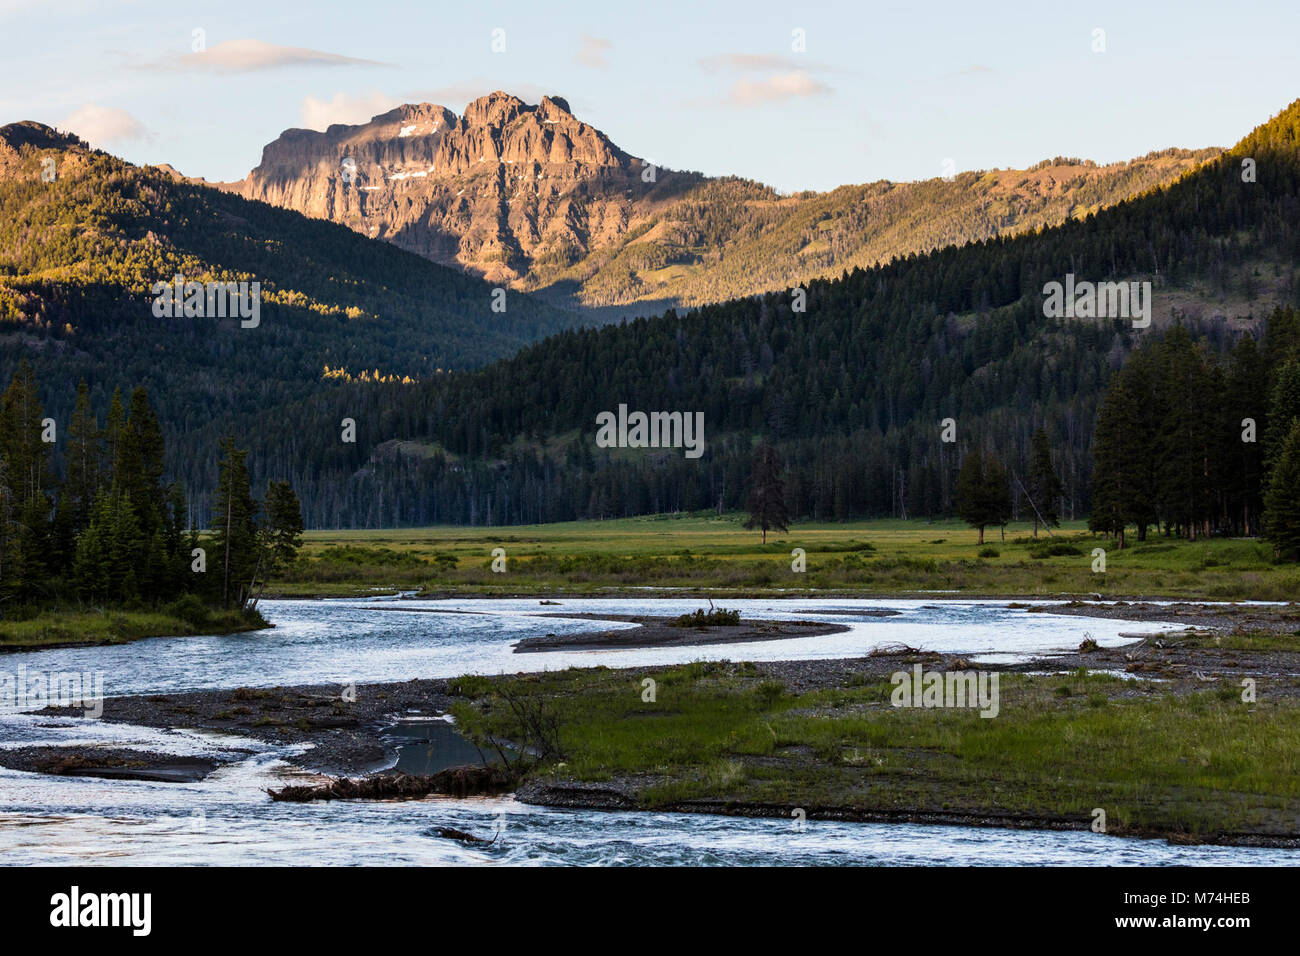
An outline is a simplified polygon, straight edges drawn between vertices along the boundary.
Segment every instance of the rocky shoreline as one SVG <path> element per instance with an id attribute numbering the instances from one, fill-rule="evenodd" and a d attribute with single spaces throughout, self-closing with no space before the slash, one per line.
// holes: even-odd
<path id="1" fill-rule="evenodd" d="M 336 685 L 232 689 L 106 698 L 102 721 L 159 729 L 181 728 L 241 736 L 261 743 L 301 750 L 286 757 L 293 766 L 309 772 L 333 775 L 367 774 L 384 770 L 395 762 L 397 744 L 387 733 L 402 718 L 442 716 L 451 705 L 447 679 L 430 679 L 395 683 L 365 684 L 346 688 Z M 105 775 L 94 771 L 114 767 L 113 754 L 92 745 L 68 747 L 0 749 L 0 767 L 46 773 L 40 762 L 52 755 L 28 751 L 56 750 L 75 762 L 60 772 L 69 775 Z M 179 759 L 173 754 L 130 750 L 136 768 L 143 773 L 162 770 Z M 87 720 L 80 709 L 47 708 L 38 715 L 65 720 Z"/>
<path id="2" fill-rule="evenodd" d="M 1138 600 L 1113 602 L 1073 601 L 1056 605 L 1020 605 L 1013 602 L 1008 606 L 1023 606 L 1030 612 L 1149 622 L 1180 624 L 1190 628 L 1246 630 L 1277 634 L 1300 635 L 1300 605 L 1258 605 L 1234 603 L 1218 604 L 1187 601 L 1162 602 Z"/>
<path id="3" fill-rule="evenodd" d="M 55 746 L 39 746 L 0 750 L 0 765 L 8 769 L 59 776 L 79 776 L 112 779 L 126 779 L 172 783 L 196 782 L 205 778 L 225 761 L 209 757 L 195 757 L 119 748 L 74 748 Z"/>
<path id="4" fill-rule="evenodd" d="M 977 813 L 913 809 L 889 811 L 852 807 L 759 803 L 704 799 L 657 804 L 651 809 L 658 813 L 692 813 L 734 816 L 794 819 L 799 810 L 807 822 L 824 821 L 870 823 L 940 825 L 986 828 L 1068 831 L 1088 831 L 1087 822 L 1075 817 L 987 812 Z M 525 803 L 559 808 L 619 812 L 644 810 L 631 794 L 631 788 L 624 782 L 585 783 L 562 781 L 529 780 L 516 791 L 516 798 Z M 1300 849 L 1300 836 L 1285 834 L 1242 833 L 1223 831 L 1206 838 L 1192 839 L 1183 834 L 1152 830 L 1131 829 L 1121 835 L 1129 838 L 1162 839 L 1178 844 Z"/>
<path id="5" fill-rule="evenodd" d="M 697 627 L 684 627 L 671 624 L 663 616 L 605 614 L 601 613 L 549 613 L 541 616 L 560 618 L 626 622 L 638 624 L 635 628 L 558 635 L 550 633 L 540 637 L 524 638 L 515 645 L 514 653 L 522 653 L 576 649 L 644 649 L 779 640 L 847 632 L 849 626 L 824 622 L 753 620 L 734 625 L 713 625 Z"/>

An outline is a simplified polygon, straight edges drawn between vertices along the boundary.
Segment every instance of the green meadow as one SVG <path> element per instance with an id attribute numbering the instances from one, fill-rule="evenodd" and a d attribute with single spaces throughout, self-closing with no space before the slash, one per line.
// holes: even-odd
<path id="1" fill-rule="evenodd" d="M 195 602 L 182 600 L 155 610 L 100 609 L 81 607 L 44 609 L 29 618 L 0 620 L 0 650 L 23 650 L 79 644 L 100 645 L 119 644 L 150 637 L 234 633 L 267 627 L 267 623 L 256 611 L 250 612 L 210 610 Z"/>
<path id="2" fill-rule="evenodd" d="M 1156 535 L 1119 551 L 1108 537 L 1089 534 L 1081 521 L 1035 536 L 1028 522 L 987 530 L 985 545 L 978 545 L 976 531 L 957 521 L 884 520 L 795 525 L 787 533 L 769 534 L 766 546 L 758 533 L 742 528 L 743 516 L 705 514 L 486 528 L 449 527 L 308 532 L 300 561 L 268 589 L 280 596 L 341 595 L 414 588 L 431 595 L 455 592 L 487 595 L 577 593 L 687 589 L 725 596 L 817 593 L 875 595 L 945 592 L 967 596 L 1035 596 L 1088 595 L 1229 600 L 1287 600 L 1300 595 L 1300 565 L 1274 563 L 1270 546 L 1254 539 L 1211 538 L 1193 542 Z M 493 549 L 504 551 L 504 571 L 493 571 Z M 1094 571 L 1096 548 L 1105 549 L 1105 572 Z M 805 571 L 793 571 L 796 547 L 804 551 Z"/>
<path id="3" fill-rule="evenodd" d="M 520 714 L 543 714 L 555 727 L 560 753 L 525 772 L 549 783 L 614 781 L 641 806 L 788 815 L 802 807 L 812 822 L 819 814 L 943 814 L 985 821 L 1009 817 L 1035 824 L 1089 830 L 1098 808 L 1105 812 L 1107 833 L 1159 835 L 1205 842 L 1224 835 L 1293 836 L 1300 813 L 1300 703 L 1292 688 L 1243 703 L 1240 685 L 1228 678 L 1202 689 L 1175 691 L 1169 684 L 1079 672 L 1056 675 L 1001 674 L 998 716 L 984 719 L 973 709 L 891 707 L 892 683 L 880 677 L 854 672 L 841 686 L 795 694 L 751 663 L 699 662 L 650 672 L 588 668 L 502 678 L 463 677 L 452 687 L 464 700 L 454 708 L 460 727 L 473 737 L 532 741 Z M 655 699 L 647 702 L 643 689 L 646 672 L 657 682 Z M 502 707 L 502 692 L 515 702 Z"/>

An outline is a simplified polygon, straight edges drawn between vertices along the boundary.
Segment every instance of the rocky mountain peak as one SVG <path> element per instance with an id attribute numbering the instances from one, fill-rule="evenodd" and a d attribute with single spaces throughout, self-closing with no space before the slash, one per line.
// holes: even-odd
<path id="1" fill-rule="evenodd" d="M 519 98 L 501 91 L 496 91 L 467 104 L 463 117 L 463 123 L 472 127 L 498 127 L 506 125 L 521 114 L 531 109 Z"/>
<path id="2" fill-rule="evenodd" d="M 0 126 L 0 176 L 4 177 L 29 175 L 34 161 L 30 158 L 33 153 L 46 150 L 57 150 L 65 154 L 58 162 L 65 164 L 71 154 L 75 155 L 76 162 L 81 163 L 90 151 L 89 145 L 74 134 L 61 132 L 43 123 L 27 120 Z"/>
<path id="3" fill-rule="evenodd" d="M 261 163 L 241 182 L 221 185 L 245 196 L 343 223 L 370 237 L 386 239 L 437 262 L 456 265 L 496 281 L 515 282 L 528 271 L 534 258 L 549 257 L 558 260 L 586 253 L 592 241 L 607 242 L 626 231 L 634 198 L 649 188 L 640 180 L 640 163 L 617 147 L 603 133 L 574 116 L 566 98 L 551 95 L 534 106 L 502 90 L 472 100 L 459 117 L 443 106 L 428 103 L 404 104 L 359 125 L 332 124 L 325 132 L 291 128 L 264 148 Z"/>
<path id="4" fill-rule="evenodd" d="M 280 179 L 299 176 L 322 163 L 337 170 L 344 159 L 350 158 L 357 164 L 400 164 L 408 162 L 433 163 L 443 134 L 456 123 L 456 115 L 444 107 L 433 104 L 405 104 L 358 125 L 332 124 L 324 132 L 296 128 L 287 130 L 264 148 L 261 162 L 248 179 Z"/>
<path id="5" fill-rule="evenodd" d="M 579 167 L 610 168 L 627 167 L 630 158 L 599 131 L 574 117 L 565 98 L 545 96 L 539 105 L 532 107 L 516 96 L 498 91 L 470 102 L 459 122 L 443 142 L 437 163 L 438 171 L 454 174 L 467 173 L 484 163 L 529 164 L 561 168 L 553 171 L 561 175 L 580 175 Z"/>
<path id="6" fill-rule="evenodd" d="M 539 111 L 543 112 L 543 118 L 558 118 L 560 114 L 567 116 L 573 115 L 566 99 L 556 96 L 544 96 L 539 106 Z"/>
<path id="7" fill-rule="evenodd" d="M 0 126 L 0 145 L 16 151 L 26 146 L 36 149 L 65 149 L 72 148 L 89 149 L 88 145 L 75 135 L 61 132 L 45 124 L 29 120 Z"/>

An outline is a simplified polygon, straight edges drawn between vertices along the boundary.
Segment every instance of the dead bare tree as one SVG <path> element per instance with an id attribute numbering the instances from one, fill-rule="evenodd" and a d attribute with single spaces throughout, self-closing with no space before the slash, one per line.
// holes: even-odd
<path id="1" fill-rule="evenodd" d="M 506 704 L 518 729 L 518 741 L 522 752 L 540 763 L 552 759 L 561 760 L 565 758 L 561 744 L 559 719 L 542 695 L 524 693 L 503 685 L 494 688 L 494 695 Z M 504 761 L 505 756 L 497 742 L 493 740 L 493 745 Z"/>

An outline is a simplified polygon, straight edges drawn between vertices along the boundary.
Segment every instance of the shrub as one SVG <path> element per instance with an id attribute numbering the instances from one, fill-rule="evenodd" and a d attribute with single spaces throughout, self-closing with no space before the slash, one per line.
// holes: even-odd
<path id="1" fill-rule="evenodd" d="M 1030 548 L 1030 556 L 1035 559 L 1043 559 L 1055 556 L 1078 556 L 1084 553 L 1079 547 L 1065 542 L 1050 542 Z"/>
<path id="2" fill-rule="evenodd" d="M 760 683 L 755 689 L 755 699 L 760 708 L 766 709 L 772 706 L 781 698 L 785 691 L 785 687 L 781 682 L 773 680 L 767 680 Z"/>
<path id="3" fill-rule="evenodd" d="M 817 551 L 823 553 L 848 552 L 874 552 L 877 550 L 874 545 L 869 542 L 859 542 L 851 540 L 840 543 L 827 543 L 818 547 Z"/>
<path id="4" fill-rule="evenodd" d="M 739 625 L 740 621 L 740 612 L 736 610 L 719 609 L 711 609 L 707 612 L 702 609 L 697 609 L 691 613 L 682 615 L 667 622 L 668 626 L 683 628 L 695 627 Z"/>
<path id="5" fill-rule="evenodd" d="M 207 623 L 210 614 L 209 610 L 202 600 L 195 594 L 186 594 L 181 597 L 169 603 L 163 607 L 164 613 L 172 617 L 177 618 L 196 628 L 201 627 Z"/>

